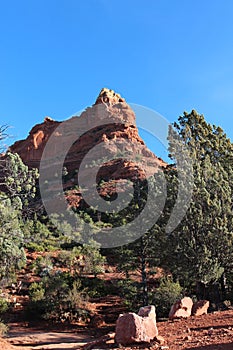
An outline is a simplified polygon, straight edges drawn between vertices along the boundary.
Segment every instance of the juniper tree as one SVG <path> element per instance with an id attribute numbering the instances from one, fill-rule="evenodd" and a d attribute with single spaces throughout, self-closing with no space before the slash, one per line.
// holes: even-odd
<path id="1" fill-rule="evenodd" d="M 23 247 L 24 239 L 21 222 L 22 212 L 22 207 L 27 204 L 27 200 L 35 194 L 35 182 L 39 172 L 33 170 L 29 170 L 27 166 L 24 165 L 21 159 L 18 155 L 7 152 L 6 154 L 1 156 L 0 165 L 0 278 L 7 278 L 14 274 L 15 269 L 20 268 L 25 262 L 25 255 Z M 7 137 L 7 127 L 5 126 L 0 127 L 0 143 Z"/>
<path id="2" fill-rule="evenodd" d="M 207 123 L 202 115 L 193 110 L 190 114 L 186 113 L 178 119 L 174 126 L 180 137 L 182 142 L 189 148 L 189 157 L 191 157 L 193 165 L 193 190 L 192 201 L 183 220 L 176 230 L 168 236 L 167 242 L 168 246 L 168 253 L 171 258 L 169 261 L 170 268 L 179 280 L 186 284 L 195 281 L 198 287 L 197 292 L 200 297 L 204 297 L 206 286 L 210 286 L 216 284 L 220 279 L 223 274 L 233 267 L 232 194 L 232 164 L 233 146 L 221 128 Z M 174 158 L 175 151 L 177 147 L 177 138 L 170 137 L 170 149 L 171 157 Z M 171 194 L 174 199 L 178 184 L 172 173 L 170 179 L 175 185 Z M 176 160 L 180 157 L 176 153 Z M 215 294 L 214 299 L 218 299 Z"/>
<path id="3" fill-rule="evenodd" d="M 5 279 L 11 278 L 14 274 L 15 270 L 21 267 L 26 263 L 26 259 L 23 247 L 23 233 L 21 229 L 18 211 L 12 207 L 11 203 L 9 199 L 5 198 L 4 200 L 0 201 L 0 279 L 7 278 Z"/>
<path id="4" fill-rule="evenodd" d="M 36 181 L 39 176 L 38 169 L 29 169 L 23 162 L 19 155 L 13 153 L 7 152 L 0 160 L 0 184 L 2 191 L 4 191 L 11 200 L 13 205 L 20 207 L 24 206 L 28 206 L 29 200 L 35 197 L 36 189 Z"/>

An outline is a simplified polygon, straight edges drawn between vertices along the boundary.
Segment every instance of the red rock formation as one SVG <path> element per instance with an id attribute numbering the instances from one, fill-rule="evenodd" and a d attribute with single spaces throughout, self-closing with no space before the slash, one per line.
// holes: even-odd
<path id="1" fill-rule="evenodd" d="M 95 150 L 96 146 L 101 145 L 101 152 L 92 153 L 90 162 L 86 166 L 83 171 L 83 176 L 87 178 L 94 169 L 98 168 L 97 182 L 103 179 L 107 181 L 111 180 L 115 181 L 121 179 L 144 179 L 146 176 L 154 174 L 160 166 L 166 166 L 165 162 L 155 156 L 146 146 L 144 142 L 140 137 L 135 122 L 135 115 L 133 111 L 121 96 L 112 90 L 102 89 L 94 105 L 86 109 L 79 117 L 75 116 L 64 122 L 58 122 L 46 117 L 43 123 L 34 126 L 25 140 L 15 142 L 9 149 L 12 152 L 18 153 L 26 165 L 30 168 L 34 167 L 39 168 L 42 155 L 48 141 L 52 136 L 54 141 L 49 149 L 49 155 L 51 159 L 48 165 L 48 173 L 51 168 L 51 164 L 55 164 L 58 160 L 60 154 L 68 147 L 69 148 L 65 158 L 64 165 L 68 171 L 65 188 L 69 188 L 78 183 L 77 174 L 81 163 L 89 151 Z M 76 141 L 69 147 L 70 139 L 74 139 Z M 80 201 L 75 194 L 75 201 Z M 106 160 L 106 153 L 110 157 Z M 79 134 L 76 139 L 76 133 Z"/>
<path id="2" fill-rule="evenodd" d="M 60 122 L 55 121 L 48 117 L 45 117 L 44 122 L 40 124 L 35 125 L 30 132 L 28 137 L 24 140 L 16 141 L 13 145 L 9 147 L 9 151 L 13 153 L 18 153 L 22 159 L 25 164 L 32 168 L 39 168 L 39 166 L 43 150 L 46 143 L 50 136 L 54 131 Z"/>

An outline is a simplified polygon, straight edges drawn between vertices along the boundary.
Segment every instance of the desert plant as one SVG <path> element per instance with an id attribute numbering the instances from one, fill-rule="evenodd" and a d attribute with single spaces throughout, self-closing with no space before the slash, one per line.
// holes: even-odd
<path id="1" fill-rule="evenodd" d="M 36 316 L 40 318 L 58 322 L 71 321 L 82 318 L 86 319 L 88 314 L 87 306 L 87 297 L 85 291 L 82 287 L 80 280 L 75 280 L 67 273 L 58 272 L 42 278 L 41 282 L 32 283 L 29 289 L 30 293 L 30 302 L 28 306 L 27 313 L 30 318 Z"/>
<path id="2" fill-rule="evenodd" d="M 8 331 L 8 327 L 4 322 L 0 320 L 0 337 L 2 337 L 6 335 Z"/>
<path id="3" fill-rule="evenodd" d="M 119 287 L 119 292 L 120 296 L 124 298 L 124 303 L 127 308 L 131 311 L 135 311 L 136 312 L 140 306 L 142 306 L 141 302 L 140 287 L 141 283 L 133 281 L 129 279 L 124 279 L 126 280 L 119 280 L 117 284 L 118 289 Z"/>
<path id="4" fill-rule="evenodd" d="M 38 256 L 34 262 L 32 263 L 31 267 L 35 273 L 41 276 L 42 277 L 50 274 L 53 269 L 53 263 L 50 257 L 46 255 L 44 256 Z"/>
<path id="5" fill-rule="evenodd" d="M 156 309 L 156 313 L 159 318 L 164 318 L 168 317 L 171 306 L 173 305 L 175 301 L 181 297 L 182 297 L 182 288 L 178 282 L 173 282 L 172 278 L 166 277 L 165 277 L 161 279 L 159 287 L 154 290 L 154 291 L 150 293 L 150 304 L 151 304 L 155 305 Z"/>
<path id="6" fill-rule="evenodd" d="M 9 306 L 9 302 L 4 297 L 0 297 L 0 314 L 4 313 L 8 310 Z"/>
<path id="7" fill-rule="evenodd" d="M 35 302 L 39 301 L 43 299 L 45 294 L 45 289 L 42 282 L 36 283 L 38 282 L 34 282 L 30 285 L 29 290 L 29 295 L 32 301 Z"/>

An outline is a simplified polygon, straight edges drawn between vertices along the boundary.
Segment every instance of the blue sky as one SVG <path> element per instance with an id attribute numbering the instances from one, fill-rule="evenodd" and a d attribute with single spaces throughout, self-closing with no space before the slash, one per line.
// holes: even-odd
<path id="1" fill-rule="evenodd" d="M 41 122 L 47 115 L 57 120 L 63 120 L 94 102 L 101 88 L 108 87 L 120 93 L 129 102 L 140 104 L 155 110 L 172 122 L 185 110 L 195 109 L 204 115 L 209 122 L 223 127 L 229 137 L 233 140 L 232 116 L 233 104 L 233 1 L 229 0 L 120 0 L 116 1 L 106 0 L 48 0 L 26 1 L 11 0 L 0 3 L 0 123 L 12 125 L 11 133 L 17 139 L 24 138 L 34 124 Z"/>

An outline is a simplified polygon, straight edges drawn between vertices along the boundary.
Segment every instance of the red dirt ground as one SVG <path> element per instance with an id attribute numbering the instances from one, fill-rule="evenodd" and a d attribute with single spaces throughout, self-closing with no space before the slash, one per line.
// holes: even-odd
<path id="1" fill-rule="evenodd" d="M 85 344 L 92 348 L 91 343 L 109 332 L 114 332 L 116 319 L 120 313 L 125 312 L 125 307 L 120 297 L 108 295 L 109 296 L 92 300 L 90 306 L 93 313 L 98 315 L 96 319 L 88 327 L 80 324 L 76 324 L 68 326 L 62 325 L 54 325 L 37 322 L 33 326 L 25 323 L 20 315 L 21 311 L 13 308 L 13 310 L 8 321 L 9 331 L 8 338 L 0 340 L 0 350 L 46 350 L 44 349 L 57 350 L 71 349 L 75 350 L 84 348 Z M 128 347 L 124 350 L 137 349 L 186 350 L 233 350 L 233 310 L 227 310 L 197 317 L 191 317 L 187 319 L 173 321 L 157 322 L 160 337 L 161 336 L 165 339 L 165 344 L 159 344 L 155 342 Z M 121 273 L 117 273 L 113 267 L 110 272 L 104 274 L 102 278 L 106 281 L 125 278 Z M 112 340 L 107 343 L 100 343 L 94 347 L 99 350 L 109 348 L 121 349 Z M 37 278 L 27 270 L 20 278 L 30 282 L 34 281 Z M 17 295 L 13 295 L 22 306 L 26 303 L 28 299 Z M 29 262 L 35 259 L 35 256 L 30 256 Z"/>
<path id="2" fill-rule="evenodd" d="M 217 312 L 197 317 L 191 317 L 187 319 L 172 321 L 158 322 L 159 335 L 165 339 L 165 344 L 160 344 L 153 342 L 150 344 L 142 344 L 129 347 L 125 347 L 125 350 L 134 349 L 153 349 L 190 350 L 233 350 L 233 310 L 227 311 Z M 67 349 L 82 349 L 85 345 L 97 340 L 101 335 L 106 334 L 111 330 L 114 331 L 114 326 L 101 326 L 97 329 L 91 329 L 83 327 L 74 327 L 71 329 L 38 329 L 12 324 L 9 336 L 8 343 L 4 339 L 0 344 L 0 350 L 28 350 L 35 349 L 39 350 L 46 349 L 56 350 Z M 123 349 L 123 347 L 118 347 L 111 340 L 108 344 L 99 344 L 92 348 L 99 349 Z"/>

